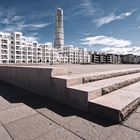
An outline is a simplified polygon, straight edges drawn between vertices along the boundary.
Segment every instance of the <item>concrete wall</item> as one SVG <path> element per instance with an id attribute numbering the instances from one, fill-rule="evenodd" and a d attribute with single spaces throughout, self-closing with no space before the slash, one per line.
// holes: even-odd
<path id="1" fill-rule="evenodd" d="M 38 94 L 41 95 L 51 98 L 58 101 L 63 102 L 64 99 L 63 94 L 65 93 L 57 92 L 58 88 L 59 90 L 62 86 L 61 83 L 56 84 L 57 81 L 54 82 L 52 76 L 60 75 L 65 74 L 67 73 L 66 69 L 62 68 L 54 68 L 56 67 L 49 68 L 33 66 L 14 66 L 8 65 L 10 66 L 0 66 L 0 80 L 7 82 L 14 85 Z M 56 85 L 59 85 L 57 88 Z"/>

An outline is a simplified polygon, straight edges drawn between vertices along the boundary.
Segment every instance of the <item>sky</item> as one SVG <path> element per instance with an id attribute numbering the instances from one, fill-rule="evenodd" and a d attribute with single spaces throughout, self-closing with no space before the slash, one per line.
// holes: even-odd
<path id="1" fill-rule="evenodd" d="M 18 31 L 23 32 L 23 35 L 29 37 L 33 40 L 36 40 L 41 43 L 48 42 L 54 42 L 55 26 L 55 12 L 57 8 L 61 7 L 64 12 L 64 27 L 65 45 L 73 45 L 81 48 L 85 47 L 89 50 L 101 52 L 113 53 L 126 54 L 131 54 L 140 55 L 140 0 L 0 0 L 0 31 L 7 32 Z"/>

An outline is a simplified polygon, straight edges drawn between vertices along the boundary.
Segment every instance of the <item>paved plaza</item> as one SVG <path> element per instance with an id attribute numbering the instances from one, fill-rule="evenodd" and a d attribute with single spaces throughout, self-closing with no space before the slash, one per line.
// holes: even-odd
<path id="1" fill-rule="evenodd" d="M 87 73 L 100 72 L 114 70 L 128 69 L 133 68 L 140 68 L 140 65 L 137 65 L 133 64 L 135 65 L 125 64 L 96 64 L 88 65 L 84 64 L 82 65 L 78 64 L 80 65 L 76 64 L 72 65 L 73 64 L 68 64 L 66 65 L 59 65 L 59 67 L 65 67 L 67 69 L 69 74 L 80 74 Z M 56 66 L 55 64 L 54 66 Z"/>
<path id="2" fill-rule="evenodd" d="M 17 64 L 12 64 L 11 66 L 26 66 L 33 67 L 31 66 L 40 67 L 52 68 L 55 67 L 62 67 L 67 69 L 69 75 L 72 74 L 81 74 L 86 73 L 101 72 L 107 71 L 118 70 L 123 70 L 127 69 L 140 68 L 140 65 L 138 64 L 132 64 L 134 65 L 130 64 L 55 64 L 51 65 L 47 64 L 19 64 L 15 65 Z M 4 64 L 1 64 L 0 66 L 4 66 Z M 10 66 L 10 64 L 8 65 Z M 6 64 L 5 66 L 7 66 Z"/>
<path id="3" fill-rule="evenodd" d="M 115 124 L 97 117 L 83 113 L 75 109 L 73 109 L 65 105 L 61 104 L 55 102 L 35 94 L 29 92 L 25 90 L 15 87 L 3 82 L 0 82 L 0 140 L 139 140 L 140 136 L 140 109 L 139 107 L 123 122 L 119 124 Z"/>

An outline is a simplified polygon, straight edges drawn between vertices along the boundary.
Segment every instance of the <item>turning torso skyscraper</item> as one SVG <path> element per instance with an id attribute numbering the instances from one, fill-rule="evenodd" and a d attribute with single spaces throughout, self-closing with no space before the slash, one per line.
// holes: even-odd
<path id="1" fill-rule="evenodd" d="M 63 47 L 64 45 L 64 36 L 63 21 L 63 10 L 60 8 L 59 7 L 56 11 L 55 24 L 55 38 L 54 47 L 58 49 Z"/>

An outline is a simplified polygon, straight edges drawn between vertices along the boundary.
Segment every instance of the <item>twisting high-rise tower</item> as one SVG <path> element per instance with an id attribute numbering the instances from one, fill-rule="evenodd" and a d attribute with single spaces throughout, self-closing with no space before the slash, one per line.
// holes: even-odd
<path id="1" fill-rule="evenodd" d="M 63 47 L 64 45 L 64 35 L 63 20 L 63 10 L 60 8 L 59 7 L 56 11 L 55 22 L 55 38 L 54 47 L 58 49 Z"/>

